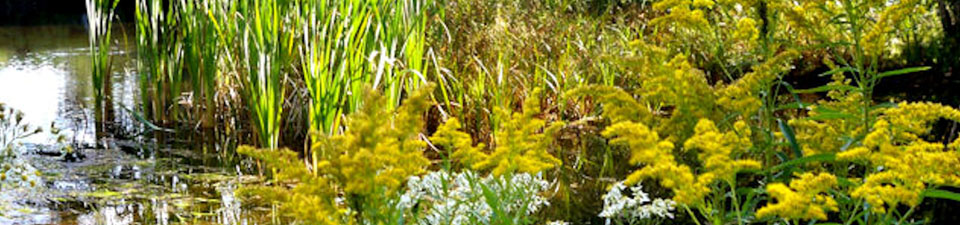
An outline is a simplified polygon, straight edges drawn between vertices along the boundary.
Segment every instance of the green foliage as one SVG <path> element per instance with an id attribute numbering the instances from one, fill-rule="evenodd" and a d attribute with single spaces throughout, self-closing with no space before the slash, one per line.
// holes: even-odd
<path id="1" fill-rule="evenodd" d="M 243 90 L 245 101 L 250 108 L 252 122 L 259 145 L 268 148 L 279 148 L 281 122 L 283 115 L 283 104 L 285 97 L 284 75 L 281 70 L 284 65 L 284 52 L 290 52 L 287 48 L 285 35 L 290 35 L 283 32 L 284 27 L 280 26 L 284 16 L 283 4 L 275 0 L 255 0 L 242 2 L 240 7 L 250 7 L 246 10 L 242 11 L 244 19 L 241 46 L 244 50 L 242 55 L 244 72 L 246 76 Z"/>
<path id="2" fill-rule="evenodd" d="M 244 147 L 240 153 L 261 160 L 269 170 L 274 171 L 274 178 L 280 181 L 294 180 L 295 189 L 278 191 L 265 197 L 275 197 L 274 201 L 278 201 L 291 218 L 307 222 L 354 221 L 377 224 L 390 223 L 397 214 L 396 208 L 390 203 L 391 199 L 396 198 L 407 178 L 422 173 L 430 163 L 423 154 L 426 143 L 420 139 L 420 131 L 423 127 L 422 116 L 432 103 L 427 98 L 432 88 L 428 86 L 412 94 L 400 107 L 390 110 L 386 106 L 386 98 L 373 91 L 366 94 L 365 104 L 360 110 L 347 117 L 346 124 L 350 128 L 342 134 L 317 137 L 318 142 L 313 147 L 313 163 L 308 171 L 298 159 L 295 153 L 285 150 L 255 150 L 251 147 Z M 252 195 L 287 187 L 277 184 L 270 188 L 260 187 L 249 189 Z M 345 196 L 345 205 L 332 205 L 336 196 Z M 343 213 L 340 209 L 350 208 L 354 214 Z"/>
<path id="3" fill-rule="evenodd" d="M 376 89 L 383 89 L 388 99 L 388 107 L 399 105 L 402 93 L 415 91 L 426 81 L 423 75 L 426 71 L 424 56 L 426 45 L 426 24 L 428 17 L 427 11 L 434 1 L 417 1 L 399 0 L 383 1 L 350 0 L 346 1 L 304 1 L 300 17 L 304 32 L 300 54 L 303 77 L 311 97 L 310 118 L 312 132 L 335 133 L 340 125 L 340 116 L 358 108 L 363 97 L 359 95 L 351 95 L 347 93 L 362 93 L 365 86 L 371 85 Z"/>

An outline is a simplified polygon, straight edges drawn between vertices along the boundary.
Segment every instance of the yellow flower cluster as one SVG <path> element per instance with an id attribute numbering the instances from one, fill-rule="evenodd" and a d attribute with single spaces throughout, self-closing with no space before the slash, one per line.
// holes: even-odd
<path id="1" fill-rule="evenodd" d="M 259 149 L 249 146 L 240 146 L 237 150 L 240 154 L 249 156 L 259 160 L 266 168 L 272 168 L 274 179 L 278 181 L 274 186 L 245 186 L 238 189 L 237 194 L 242 197 L 251 197 L 255 196 L 266 200 L 280 202 L 278 212 L 290 217 L 300 219 L 312 224 L 319 224 L 328 225 L 339 224 L 338 219 L 344 213 L 334 200 L 337 194 L 330 180 L 321 176 L 315 176 L 303 165 L 296 152 L 284 149 Z M 286 187 L 288 183 L 297 184 L 291 189 Z M 263 202 L 263 204 L 273 204 L 273 202 Z"/>
<path id="2" fill-rule="evenodd" d="M 649 108 L 641 104 L 629 94 L 625 91 L 618 87 L 602 85 L 589 85 L 574 89 L 564 94 L 563 99 L 578 97 L 595 96 L 597 101 L 603 105 L 602 117 L 609 119 L 611 123 L 615 123 L 627 121 L 638 121 L 646 123 L 652 122 L 653 116 Z"/>
<path id="3" fill-rule="evenodd" d="M 610 126 L 603 131 L 602 135 L 612 139 L 611 144 L 628 146 L 631 152 L 630 164 L 646 166 L 630 174 L 624 182 L 627 185 L 633 185 L 647 178 L 654 178 L 659 179 L 662 186 L 673 190 L 674 194 L 673 200 L 680 204 L 693 205 L 699 204 L 705 195 L 710 193 L 710 189 L 702 183 L 697 181 L 692 171 L 688 166 L 677 164 L 672 153 L 674 146 L 670 141 L 661 141 L 657 133 L 641 123 L 627 122 L 622 122 Z"/>
<path id="4" fill-rule="evenodd" d="M 795 137 L 801 148 L 803 155 L 813 155 L 825 153 L 832 153 L 837 151 L 843 146 L 844 142 L 842 138 L 844 133 L 836 126 L 845 122 L 844 120 L 828 120 L 823 122 L 807 119 L 792 119 L 787 122 L 795 130 Z M 809 116 L 815 116 L 817 112 L 811 112 Z"/>
<path id="5" fill-rule="evenodd" d="M 664 133 L 672 139 L 681 139 L 689 135 L 691 129 L 699 118 L 711 118 L 716 116 L 714 102 L 715 96 L 714 89 L 707 82 L 703 72 L 694 68 L 685 56 L 678 54 L 665 65 L 658 65 L 656 70 L 646 76 L 638 92 L 648 104 L 658 107 L 672 107 L 669 118 L 656 126 L 656 130 Z"/>
<path id="6" fill-rule="evenodd" d="M 746 123 L 742 121 L 738 121 L 734 124 L 735 130 L 726 132 L 720 132 L 713 122 L 706 119 L 701 119 L 695 127 L 696 134 L 684 143 L 684 148 L 688 150 L 695 149 L 699 149 L 702 151 L 698 156 L 706 171 L 698 176 L 698 181 L 707 184 L 713 183 L 714 177 L 729 183 L 735 182 L 735 174 L 739 171 L 746 169 L 760 169 L 761 163 L 755 160 L 736 160 L 730 156 L 733 154 L 742 154 L 744 149 L 745 150 L 752 146 L 751 139 L 751 132 Z"/>
<path id="7" fill-rule="evenodd" d="M 427 144 L 418 137 L 423 124 L 421 117 L 429 106 L 428 93 L 432 88 L 426 87 L 415 93 L 394 111 L 384 109 L 386 99 L 374 91 L 369 92 L 363 108 L 350 116 L 347 125 L 350 129 L 340 135 L 336 135 L 314 146 L 314 151 L 332 154 L 322 160 L 317 166 L 322 173 L 332 175 L 337 181 L 341 182 L 346 193 L 357 195 L 374 195 L 381 191 L 391 193 L 402 185 L 406 178 L 422 172 L 430 163 L 421 153 Z"/>
<path id="8" fill-rule="evenodd" d="M 651 21 L 651 24 L 661 24 L 674 23 L 682 27 L 698 28 L 707 26 L 709 23 L 706 19 L 703 8 L 711 8 L 715 3 L 711 0 L 665 0 L 653 4 L 653 8 L 656 10 L 663 11 L 669 10 L 669 14 L 664 16 L 658 17 Z"/>
<path id="9" fill-rule="evenodd" d="M 859 186 L 850 193 L 852 197 L 866 200 L 871 206 L 872 211 L 880 213 L 887 212 L 885 207 L 895 207 L 899 204 L 914 206 L 920 203 L 920 194 L 930 185 L 947 185 L 956 186 L 960 185 L 960 153 L 941 143 L 930 143 L 920 137 L 930 131 L 930 124 L 941 118 L 960 122 L 960 111 L 947 106 L 933 103 L 900 103 L 898 107 L 886 110 L 879 120 L 873 125 L 872 130 L 864 139 L 863 145 L 838 154 L 837 159 L 845 161 L 867 162 L 868 168 L 883 168 L 878 172 L 868 174 L 863 185 Z"/>
<path id="10" fill-rule="evenodd" d="M 757 28 L 757 22 L 751 18 L 741 18 L 737 24 L 737 29 L 734 34 L 734 39 L 742 42 L 749 46 L 751 45 L 759 39 L 759 31 Z"/>
<path id="11" fill-rule="evenodd" d="M 897 3 L 884 8 L 879 17 L 873 25 L 868 33 L 862 36 L 860 42 L 862 43 L 864 51 L 869 55 L 877 56 L 884 50 L 888 40 L 888 35 L 898 24 L 902 22 L 903 18 L 918 10 L 922 9 L 924 7 L 917 7 L 922 2 L 918 0 L 902 0 Z"/>
<path id="12" fill-rule="evenodd" d="M 758 97 L 761 90 L 766 87 L 776 79 L 779 73 L 788 70 L 792 60 L 798 57 L 799 53 L 793 50 L 789 50 L 779 54 L 760 65 L 753 67 L 753 71 L 746 74 L 732 84 L 718 90 L 719 99 L 717 100 L 717 104 L 728 110 L 739 112 L 744 116 L 748 116 L 757 112 L 762 104 L 761 100 Z"/>
<path id="13" fill-rule="evenodd" d="M 483 146 L 471 146 L 469 136 L 458 130 L 460 126 L 456 119 L 451 119 L 439 129 L 430 140 L 456 149 L 452 156 L 455 159 L 475 170 L 493 169 L 491 173 L 497 176 L 518 171 L 532 174 L 561 165 L 562 161 L 549 154 L 547 150 L 553 143 L 553 138 L 565 124 L 561 122 L 555 122 L 548 125 L 544 120 L 536 118 L 540 112 L 540 100 L 538 96 L 541 90 L 537 89 L 524 101 L 523 112 L 510 114 L 499 108 L 494 110 L 503 117 L 510 117 L 509 121 L 502 123 L 495 133 L 496 146 L 491 154 L 482 153 Z"/>
<path id="14" fill-rule="evenodd" d="M 442 125 L 438 127 L 437 131 L 430 137 L 430 139 L 434 145 L 442 146 L 451 150 L 456 150 L 449 156 L 452 158 L 466 165 L 473 165 L 482 161 L 486 160 L 487 156 L 483 151 L 484 145 L 481 143 L 476 146 L 472 145 L 472 140 L 469 134 L 461 131 L 461 124 L 457 118 L 451 118 Z"/>
<path id="15" fill-rule="evenodd" d="M 827 220 L 826 211 L 838 211 L 838 203 L 830 196 L 825 193 L 837 185 L 837 180 L 834 175 L 827 173 L 822 173 L 815 175 L 811 173 L 804 173 L 790 182 L 789 187 L 781 183 L 775 183 L 767 185 L 766 189 L 769 194 L 778 201 L 775 203 L 769 203 L 756 211 L 756 216 L 760 218 L 769 216 L 773 216 L 790 219 L 810 219 Z"/>

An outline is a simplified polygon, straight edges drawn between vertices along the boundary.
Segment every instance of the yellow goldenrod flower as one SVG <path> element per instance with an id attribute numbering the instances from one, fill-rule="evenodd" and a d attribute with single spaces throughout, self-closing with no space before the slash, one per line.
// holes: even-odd
<path id="1" fill-rule="evenodd" d="M 759 92 L 768 86 L 777 77 L 779 73 L 788 70 L 790 64 L 793 59 L 800 55 L 797 51 L 792 50 L 781 53 L 758 66 L 754 67 L 752 72 L 746 74 L 742 77 L 731 84 L 718 90 L 719 99 L 715 102 L 724 108 L 732 111 L 739 112 L 744 116 L 748 116 L 756 113 L 762 104 L 759 98 Z"/>
<path id="2" fill-rule="evenodd" d="M 365 100 L 366 106 L 351 116 L 346 125 L 351 128 L 341 135 L 336 135 L 330 138 L 330 145 L 318 145 L 315 151 L 335 153 L 332 157 L 325 159 L 322 163 L 330 165 L 321 169 L 337 178 L 343 184 L 344 191 L 350 194 L 370 195 L 383 188 L 389 193 L 399 188 L 408 177 L 421 173 L 430 163 L 423 155 L 422 151 L 427 145 L 420 139 L 419 134 L 423 123 L 421 118 L 430 103 L 428 96 L 429 87 L 416 92 L 394 111 L 383 109 L 385 99 L 378 93 L 372 91 L 367 93 L 369 97 Z"/>
<path id="3" fill-rule="evenodd" d="M 822 173 L 815 175 L 811 173 L 804 173 L 790 182 L 789 187 L 781 183 L 775 183 L 767 185 L 766 189 L 772 198 L 776 199 L 777 203 L 769 203 L 765 206 L 757 210 L 756 215 L 759 219 L 761 217 L 774 216 L 789 219 L 810 219 L 827 220 L 826 211 L 838 211 L 838 203 L 830 196 L 825 193 L 837 185 L 836 176 L 828 173 Z"/>
<path id="4" fill-rule="evenodd" d="M 741 121 L 736 122 L 734 126 L 739 128 L 741 135 L 734 131 L 730 131 L 721 133 L 712 121 L 705 119 L 701 119 L 695 128 L 696 134 L 684 143 L 684 148 L 688 150 L 695 149 L 699 149 L 702 151 L 699 156 L 705 170 L 713 176 L 722 180 L 733 183 L 737 172 L 744 169 L 759 169 L 761 166 L 760 162 L 753 160 L 735 160 L 731 155 L 736 153 L 739 154 L 752 146 L 750 134 L 746 128 L 745 122 Z M 711 179 L 701 178 L 701 182 L 708 185 L 714 181 Z"/>
<path id="5" fill-rule="evenodd" d="M 628 93 L 619 87 L 600 85 L 588 85 L 566 92 L 562 98 L 593 96 L 602 105 L 603 109 L 602 116 L 607 119 L 609 119 L 611 123 L 615 123 L 627 121 L 635 121 L 647 123 L 652 122 L 653 115 L 647 107 L 641 104 Z"/>
<path id="6" fill-rule="evenodd" d="M 690 135 L 695 122 L 701 118 L 713 118 L 718 114 L 714 113 L 715 105 L 715 91 L 708 83 L 703 72 L 694 68 L 684 55 L 677 54 L 665 65 L 658 65 L 655 70 L 645 75 L 644 80 L 638 93 L 648 105 L 663 106 L 673 106 L 670 117 L 665 120 L 659 121 L 655 129 L 671 140 L 684 139 Z"/>
<path id="7" fill-rule="evenodd" d="M 540 100 L 538 96 L 541 90 L 537 89 L 524 101 L 523 112 L 510 114 L 496 107 L 495 111 L 505 118 L 510 118 L 510 120 L 501 124 L 499 129 L 494 133 L 496 145 L 492 153 L 485 157 L 476 155 L 477 151 L 462 154 L 466 158 L 470 155 L 471 161 L 476 161 L 470 166 L 476 170 L 492 169 L 492 173 L 496 176 L 517 171 L 534 174 L 561 165 L 562 161 L 550 155 L 547 151 L 553 144 L 553 138 L 565 124 L 561 122 L 555 122 L 548 125 L 544 120 L 536 118 L 540 112 Z"/>
<path id="8" fill-rule="evenodd" d="M 737 25 L 737 29 L 734 34 L 734 39 L 741 41 L 745 43 L 753 43 L 759 39 L 759 31 L 757 28 L 757 22 L 751 18 L 743 18 L 738 21 Z"/>
<path id="9" fill-rule="evenodd" d="M 690 168 L 685 165 L 678 165 L 673 156 L 672 152 L 674 145 L 668 141 L 661 141 L 657 133 L 643 124 L 630 122 L 622 122 L 610 126 L 603 131 L 602 135 L 612 139 L 611 144 L 629 146 L 631 153 L 630 164 L 646 166 L 630 174 L 624 182 L 627 185 L 633 185 L 644 179 L 651 178 L 659 179 L 662 186 L 673 190 L 674 194 L 673 200 L 681 204 L 692 205 L 699 204 L 705 195 L 710 193 L 710 189 L 702 182 L 698 182 Z"/>
<path id="10" fill-rule="evenodd" d="M 922 103 L 901 103 L 897 107 L 886 110 L 880 118 L 873 124 L 871 132 L 865 136 L 862 147 L 857 147 L 838 154 L 838 159 L 848 161 L 858 160 L 867 163 L 868 168 L 883 168 L 882 170 L 865 176 L 865 182 L 850 193 L 852 197 L 862 199 L 870 203 L 871 210 L 878 213 L 885 213 L 887 207 L 895 207 L 900 204 L 912 206 L 919 204 L 921 193 L 930 185 L 960 185 L 960 153 L 941 143 L 928 142 L 920 137 L 930 131 L 930 124 L 941 118 L 960 122 L 960 111 L 940 104 L 920 102 Z"/>
<path id="11" fill-rule="evenodd" d="M 447 122 L 440 126 L 439 126 L 437 130 L 430 138 L 433 144 L 446 147 L 453 152 L 449 157 L 453 159 L 457 160 L 465 165 L 472 165 L 485 160 L 488 156 L 482 151 L 484 147 L 482 143 L 475 146 L 472 145 L 472 140 L 468 133 L 460 131 L 461 125 L 457 118 L 450 118 Z"/>
<path id="12" fill-rule="evenodd" d="M 711 0 L 667 0 L 654 3 L 653 8 L 660 11 L 665 11 L 669 9 L 669 14 L 664 16 L 658 17 L 651 21 L 651 24 L 659 25 L 670 24 L 675 24 L 681 27 L 696 28 L 706 27 L 709 23 L 706 19 L 705 14 L 700 8 L 709 8 L 713 6 L 714 2 Z"/>
<path id="13" fill-rule="evenodd" d="M 869 55 L 879 55 L 885 48 L 888 41 L 888 33 L 892 32 L 897 25 L 897 24 L 901 23 L 904 17 L 913 13 L 922 7 L 916 6 L 922 2 L 918 0 L 902 0 L 895 4 L 885 7 L 878 18 L 869 31 L 861 37 L 862 49 Z"/>

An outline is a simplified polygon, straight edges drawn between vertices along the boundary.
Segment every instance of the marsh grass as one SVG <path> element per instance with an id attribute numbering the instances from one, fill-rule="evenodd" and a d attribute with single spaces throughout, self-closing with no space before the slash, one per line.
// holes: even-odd
<path id="1" fill-rule="evenodd" d="M 105 111 L 111 109 L 106 109 L 109 105 L 105 106 L 105 102 L 111 101 L 105 98 L 110 98 L 110 78 L 112 74 L 113 61 L 111 57 L 112 45 L 112 32 L 114 16 L 115 16 L 114 10 L 119 2 L 119 0 L 86 0 L 85 4 L 88 17 L 89 51 L 92 58 L 92 78 L 95 106 L 95 118 L 97 122 L 97 133 L 102 134 L 105 117 Z"/>
<path id="2" fill-rule="evenodd" d="M 372 87 L 385 91 L 390 107 L 396 107 L 408 92 L 416 90 L 427 81 L 426 74 L 429 69 L 425 57 L 428 48 L 430 11 L 438 6 L 432 1 L 395 0 L 383 1 L 362 0 L 332 1 L 227 0 L 187 1 L 138 0 L 136 15 L 141 94 L 144 105 L 140 108 L 154 120 L 169 124 L 196 124 L 200 127 L 219 127 L 218 123 L 234 119 L 218 115 L 230 110 L 234 115 L 250 115 L 250 129 L 264 147 L 277 147 L 279 140 L 285 112 L 298 112 L 300 105 L 289 102 L 303 90 L 309 95 L 306 120 L 310 132 L 330 134 L 342 131 L 341 117 L 361 107 L 365 87 Z"/>

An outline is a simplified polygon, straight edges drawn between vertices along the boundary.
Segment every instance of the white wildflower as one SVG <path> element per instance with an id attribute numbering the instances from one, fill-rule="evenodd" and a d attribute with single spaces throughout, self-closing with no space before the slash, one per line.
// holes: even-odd
<path id="1" fill-rule="evenodd" d="M 611 220 L 622 220 L 633 221 L 651 218 L 654 216 L 662 218 L 674 218 L 672 212 L 675 208 L 676 203 L 672 200 L 659 198 L 651 200 L 648 194 L 642 191 L 642 185 L 638 184 L 630 188 L 631 196 L 625 196 L 622 192 L 627 188 L 621 181 L 612 186 L 610 190 L 602 198 L 604 207 L 599 216 L 607 219 L 608 225 Z"/>
<path id="2" fill-rule="evenodd" d="M 481 178 L 471 171 L 452 174 L 442 171 L 435 171 L 419 177 L 414 176 L 408 179 L 407 190 L 395 203 L 397 207 L 409 210 L 417 203 L 422 203 L 417 209 L 421 211 L 417 220 L 419 224 L 465 224 L 472 223 L 489 224 L 494 210 L 487 202 L 484 188 L 488 189 L 502 203 L 499 210 L 511 214 L 531 215 L 550 203 L 540 193 L 550 188 L 550 183 L 542 179 L 540 175 L 516 174 L 509 178 L 488 176 Z"/>

